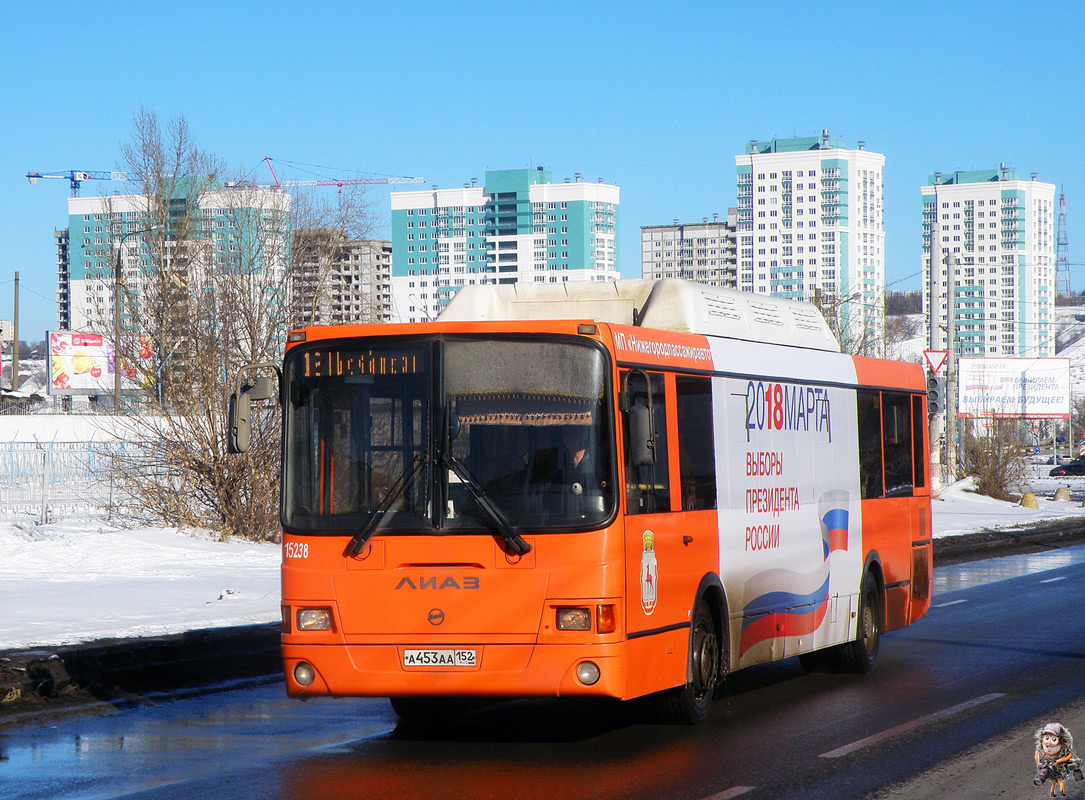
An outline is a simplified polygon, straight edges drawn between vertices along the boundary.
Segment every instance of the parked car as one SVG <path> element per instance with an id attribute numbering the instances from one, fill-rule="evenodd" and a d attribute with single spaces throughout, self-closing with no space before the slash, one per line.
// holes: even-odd
<path id="1" fill-rule="evenodd" d="M 1055 467 L 1049 471 L 1049 476 L 1058 477 L 1077 476 L 1081 476 L 1085 475 L 1085 457 L 1080 457 L 1076 459 Z"/>

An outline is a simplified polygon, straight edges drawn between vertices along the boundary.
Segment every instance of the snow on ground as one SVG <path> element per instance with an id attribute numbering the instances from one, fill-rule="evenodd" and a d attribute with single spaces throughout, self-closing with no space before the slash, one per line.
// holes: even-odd
<path id="1" fill-rule="evenodd" d="M 1081 479 L 1061 480 L 1050 478 L 1041 478 L 1030 480 L 1028 488 L 1036 493 L 1039 509 L 1029 509 L 1016 504 L 976 494 L 974 479 L 967 478 L 942 489 L 937 498 L 932 501 L 933 532 L 935 538 L 971 533 L 989 529 L 1006 528 L 1049 520 L 1070 517 L 1079 517 L 1085 520 L 1085 509 L 1080 502 L 1053 500 L 1038 493 L 1043 492 L 1053 495 L 1056 487 L 1079 484 Z"/>
<path id="2" fill-rule="evenodd" d="M 238 541 L 220 542 L 206 535 L 165 528 L 117 528 L 100 519 L 83 518 L 42 526 L 23 523 L 0 522 L 0 650 L 83 642 L 103 638 L 152 636 L 196 629 L 272 622 L 279 619 L 279 545 Z"/>
<path id="3" fill-rule="evenodd" d="M 196 629 L 274 622 L 280 618 L 279 545 L 238 541 L 219 542 L 205 533 L 153 527 L 123 528 L 89 516 L 46 525 L 0 522 L 0 650 L 79 643 L 97 639 L 160 635 Z M 970 493 L 968 480 L 944 489 L 933 503 L 935 537 L 940 537 L 1061 517 L 1085 515 L 1079 504 L 1039 498 L 1040 509 L 1032 510 Z"/>

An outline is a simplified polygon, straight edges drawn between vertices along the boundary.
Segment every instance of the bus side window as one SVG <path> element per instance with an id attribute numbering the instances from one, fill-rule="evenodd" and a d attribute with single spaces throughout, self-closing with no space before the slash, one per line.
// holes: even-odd
<path id="1" fill-rule="evenodd" d="M 912 496 L 914 475 L 913 466 L 911 399 L 908 394 L 893 392 L 882 392 L 883 423 L 882 425 L 885 472 L 885 494 L 889 497 L 903 497 Z"/>
<path id="2" fill-rule="evenodd" d="M 684 511 L 716 508 L 716 481 L 711 393 L 711 380 L 705 377 L 676 376 L 676 408 L 678 424 L 678 444 L 682 507 Z"/>
<path id="3" fill-rule="evenodd" d="M 858 435 L 861 499 L 880 498 L 884 493 L 882 453 L 880 393 L 875 390 L 857 390 Z"/>
<path id="4" fill-rule="evenodd" d="M 918 490 L 926 487 L 927 465 L 927 458 L 924 447 L 923 426 L 926 418 L 922 395 L 912 395 L 912 420 L 914 485 Z"/>
<path id="5" fill-rule="evenodd" d="M 651 388 L 652 422 L 654 433 L 655 465 L 634 467 L 630 462 L 629 429 L 629 411 L 623 412 L 623 433 L 626 457 L 625 472 L 628 514 L 660 513 L 670 511 L 669 466 L 666 427 L 666 412 L 664 378 L 661 373 L 647 373 L 637 369 L 627 381 L 628 372 L 623 372 L 622 385 L 628 387 L 630 406 L 648 406 L 648 400 L 644 377 L 648 378 Z"/>

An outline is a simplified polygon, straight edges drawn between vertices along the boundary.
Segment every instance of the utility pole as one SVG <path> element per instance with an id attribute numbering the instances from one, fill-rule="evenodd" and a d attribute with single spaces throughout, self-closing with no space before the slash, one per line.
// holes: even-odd
<path id="1" fill-rule="evenodd" d="M 956 459 L 957 413 L 957 322 L 955 295 L 956 272 L 958 264 L 958 256 L 954 253 L 946 253 L 947 277 L 947 322 L 948 352 L 946 395 L 946 417 L 947 485 L 957 480 Z"/>
<path id="2" fill-rule="evenodd" d="M 19 289 L 20 281 L 19 272 L 16 271 L 14 277 L 14 298 L 13 321 L 13 338 L 12 371 L 11 387 L 13 392 L 17 390 L 20 382 L 19 377 Z"/>
<path id="3" fill-rule="evenodd" d="M 941 174 L 936 172 L 934 176 L 934 215 L 930 234 L 929 257 L 928 295 L 927 299 L 928 317 L 929 350 L 941 350 L 942 338 L 939 324 L 939 304 L 938 279 L 940 275 L 939 265 L 941 261 L 940 214 L 938 199 L 938 190 Z M 940 488 L 939 483 L 942 477 L 941 466 L 941 448 L 940 441 L 943 431 L 942 410 L 930 417 L 929 427 L 930 455 L 930 470 L 935 489 Z"/>

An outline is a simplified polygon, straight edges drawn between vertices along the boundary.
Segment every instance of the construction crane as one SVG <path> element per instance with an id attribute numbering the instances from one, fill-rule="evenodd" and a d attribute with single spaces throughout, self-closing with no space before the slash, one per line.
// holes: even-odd
<path id="1" fill-rule="evenodd" d="M 116 171 L 70 170 L 65 172 L 52 173 L 28 172 L 26 176 L 31 184 L 35 184 L 39 178 L 50 179 L 66 179 L 70 181 L 71 197 L 78 197 L 80 187 L 82 182 L 91 180 L 102 181 L 106 180 L 115 181 L 129 181 L 126 172 Z"/>
<path id="2" fill-rule="evenodd" d="M 270 157 L 265 157 L 264 160 L 272 176 L 274 183 L 266 187 L 276 190 L 286 187 L 331 186 L 339 187 L 341 192 L 343 186 L 354 185 L 403 184 L 424 183 L 426 179 L 422 177 L 402 177 L 396 176 L 332 179 L 320 179 L 293 181 L 284 181 L 280 182 L 272 165 Z"/>

